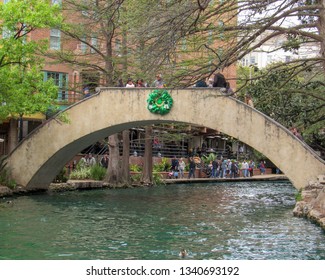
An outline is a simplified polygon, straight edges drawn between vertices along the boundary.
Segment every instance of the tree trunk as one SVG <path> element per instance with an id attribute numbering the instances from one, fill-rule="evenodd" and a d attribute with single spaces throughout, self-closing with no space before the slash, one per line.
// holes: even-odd
<path id="1" fill-rule="evenodd" d="M 322 5 L 322 9 L 320 9 L 319 15 L 319 19 L 317 23 L 317 27 L 319 34 L 322 38 L 322 40 L 320 43 L 320 48 L 321 46 L 320 53 L 323 59 L 323 72 L 325 72 L 325 59 L 324 61 L 325 55 L 325 0 L 321 0 L 320 3 Z"/>
<path id="2" fill-rule="evenodd" d="M 130 145 L 129 130 L 124 130 L 123 133 L 123 154 L 121 168 L 121 179 L 122 183 L 126 185 L 126 186 L 130 185 L 130 174 L 129 161 L 130 149 Z"/>
<path id="3" fill-rule="evenodd" d="M 153 169 L 152 156 L 152 138 L 151 140 L 152 134 L 152 126 L 146 126 L 145 131 L 145 150 L 144 159 L 142 176 L 142 180 L 143 184 L 148 185 L 152 185 L 153 183 L 153 178 L 152 173 Z"/>
<path id="4" fill-rule="evenodd" d="M 118 138 L 118 134 L 114 134 L 114 135 L 109 136 L 108 140 L 109 142 L 109 163 L 106 175 L 104 181 L 108 183 L 110 185 L 114 187 L 119 187 L 121 183 L 120 168 L 120 158 L 119 153 Z"/>

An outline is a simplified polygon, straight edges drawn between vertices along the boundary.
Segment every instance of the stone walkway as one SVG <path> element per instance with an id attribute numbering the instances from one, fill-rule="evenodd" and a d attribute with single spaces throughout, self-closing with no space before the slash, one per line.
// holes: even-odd
<path id="1" fill-rule="evenodd" d="M 285 175 L 267 174 L 269 175 L 258 175 L 251 177 L 245 178 L 241 177 L 237 178 L 196 178 L 186 179 L 188 178 L 180 179 L 164 179 L 163 182 L 167 184 L 187 184 L 191 183 L 212 182 L 229 182 L 236 181 L 234 182 L 245 181 L 262 181 L 289 180 Z M 68 191 L 80 189 L 91 189 L 107 187 L 102 181 L 86 180 L 70 180 L 66 183 L 57 183 L 59 184 L 52 183 L 49 188 L 50 191 Z M 4 197 L 9 196 L 20 194 L 25 194 L 29 192 L 22 187 L 18 187 L 12 190 L 7 187 L 0 185 L 0 197 Z"/>
<path id="2" fill-rule="evenodd" d="M 256 175 L 252 177 L 245 177 L 247 178 L 242 177 L 234 178 L 195 178 L 187 179 L 189 178 L 177 179 L 164 179 L 163 181 L 167 184 L 191 183 L 210 182 L 230 182 L 235 181 L 233 182 L 242 181 L 277 181 L 288 180 L 288 179 L 285 175 L 281 174 L 267 174 L 265 175 Z"/>

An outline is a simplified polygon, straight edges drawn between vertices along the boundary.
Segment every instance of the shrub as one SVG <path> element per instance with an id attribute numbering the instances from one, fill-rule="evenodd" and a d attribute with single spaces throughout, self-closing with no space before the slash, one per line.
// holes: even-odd
<path id="1" fill-rule="evenodd" d="M 302 192 L 300 189 L 299 192 L 296 193 L 295 198 L 296 202 L 298 202 L 302 200 Z"/>
<path id="2" fill-rule="evenodd" d="M 130 171 L 133 172 L 141 172 L 142 171 L 142 167 L 140 165 L 136 164 L 131 164 L 130 167 Z"/>
<path id="3" fill-rule="evenodd" d="M 7 188 L 13 189 L 15 188 L 17 184 L 16 184 L 15 180 L 11 179 L 9 175 L 9 173 L 7 169 L 3 168 L 0 173 L 0 184 L 9 187 Z"/>
<path id="4" fill-rule="evenodd" d="M 215 160 L 217 156 L 215 154 L 211 153 L 208 155 L 204 155 L 202 158 L 202 160 L 205 162 L 203 163 L 209 164 L 210 162 Z"/>
<path id="5" fill-rule="evenodd" d="M 155 185 L 159 185 L 164 184 L 163 177 L 160 173 L 158 173 L 154 172 L 153 175 L 153 184 Z"/>
<path id="6" fill-rule="evenodd" d="M 75 170 L 71 172 L 70 177 L 70 179 L 80 180 L 89 179 L 90 177 L 90 168 L 84 167 L 85 168 L 80 168 Z"/>
<path id="7" fill-rule="evenodd" d="M 156 172 L 160 172 L 169 171 L 171 167 L 171 164 L 167 158 L 162 158 L 161 162 L 153 165 L 153 171 Z"/>
<path id="8" fill-rule="evenodd" d="M 140 182 L 142 174 L 135 174 L 131 175 L 131 181 L 134 182 Z"/>
<path id="9" fill-rule="evenodd" d="M 54 180 L 54 182 L 67 182 L 68 178 L 66 175 L 67 173 L 67 169 L 65 166 L 56 177 Z"/>
<path id="10" fill-rule="evenodd" d="M 96 164 L 90 168 L 90 177 L 91 179 L 100 181 L 103 180 L 106 174 L 107 169 L 103 167 L 98 164 Z"/>

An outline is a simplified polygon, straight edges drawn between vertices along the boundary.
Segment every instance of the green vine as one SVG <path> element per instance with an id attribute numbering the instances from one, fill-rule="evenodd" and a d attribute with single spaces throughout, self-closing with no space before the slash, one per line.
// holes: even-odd
<path id="1" fill-rule="evenodd" d="M 165 90 L 157 89 L 150 93 L 148 98 L 147 101 L 147 107 L 150 112 L 157 114 L 164 115 L 168 113 L 171 109 L 173 104 L 173 100 L 167 90 Z"/>

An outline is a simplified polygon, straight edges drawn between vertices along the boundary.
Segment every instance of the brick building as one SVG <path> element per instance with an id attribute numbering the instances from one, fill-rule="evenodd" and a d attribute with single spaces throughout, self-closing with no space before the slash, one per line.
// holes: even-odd
<path id="1" fill-rule="evenodd" d="M 57 101 L 62 109 L 80 100 L 84 97 L 84 90 L 86 89 L 95 94 L 96 87 L 116 84 L 119 76 L 126 68 L 132 73 L 132 67 L 124 64 L 123 55 L 125 55 L 125 45 L 123 46 L 124 39 L 119 29 L 112 30 L 112 37 L 107 45 L 107 38 L 101 37 L 93 22 L 96 12 L 91 6 L 84 5 L 87 1 L 76 2 L 73 7 L 68 5 L 72 5 L 71 1 L 57 0 L 48 0 L 55 4 L 59 4 L 62 8 L 66 23 L 77 23 L 83 26 L 87 30 L 87 34 L 69 34 L 58 29 L 46 30 L 48 29 L 35 30 L 28 35 L 28 40 L 32 40 L 36 41 L 40 40 L 47 39 L 49 44 L 48 54 L 43 71 L 45 80 L 49 79 L 53 79 L 58 87 L 58 97 Z M 44 121 L 47 116 L 43 114 L 35 114 L 30 116 L 25 116 L 20 121 L 9 119 L 0 124 L 0 138 L 4 140 L 0 144 L 0 155 L 8 153 L 13 149 L 17 142 L 17 130 L 22 131 L 21 139 L 29 133 Z M 229 81 L 232 88 L 236 89 L 236 65 L 233 65 L 223 70 L 224 75 Z M 220 52 L 226 47 L 226 43 L 222 41 L 222 37 L 219 33 L 218 37 L 209 42 Z M 62 62 L 60 55 L 61 50 L 69 51 L 76 61 L 71 63 Z M 117 65 L 114 70 L 112 65 L 107 66 L 101 57 L 101 53 L 109 54 L 112 59 L 111 63 Z M 95 68 L 106 68 L 113 73 L 108 81 L 105 71 L 100 71 Z M 129 61 L 133 63 L 136 59 L 129 57 Z M 11 0 L 4 0 L 4 4 Z M 209 40 L 214 37 L 210 34 Z M 185 57 L 179 56 L 178 59 L 182 59 Z M 135 47 L 129 46 L 129 50 Z M 184 41 L 181 46 L 184 48 Z"/>

